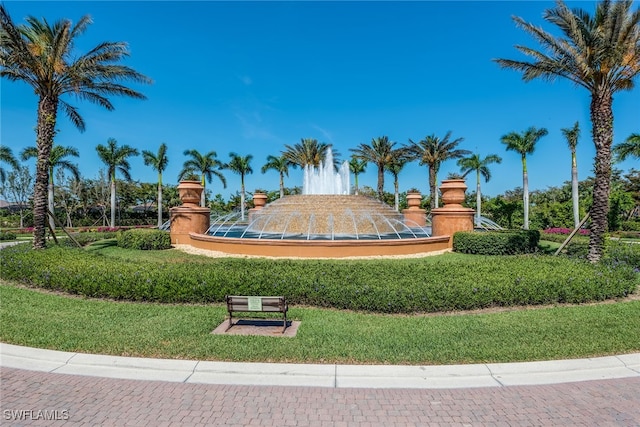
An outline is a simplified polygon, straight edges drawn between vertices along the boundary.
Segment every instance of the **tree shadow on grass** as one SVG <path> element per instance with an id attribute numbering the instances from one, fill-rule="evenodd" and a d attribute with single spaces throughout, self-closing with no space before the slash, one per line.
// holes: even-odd
<path id="1" fill-rule="evenodd" d="M 90 245 L 86 246 L 86 250 L 89 251 L 95 250 L 99 250 L 110 247 L 114 247 L 117 246 L 117 239 L 104 239 L 106 240 L 102 240 L 95 242 L 91 243 Z"/>

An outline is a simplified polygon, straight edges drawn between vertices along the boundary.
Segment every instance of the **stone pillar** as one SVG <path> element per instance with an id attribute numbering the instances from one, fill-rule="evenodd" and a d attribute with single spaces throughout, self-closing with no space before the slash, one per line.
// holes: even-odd
<path id="1" fill-rule="evenodd" d="M 422 196 L 420 192 L 408 192 L 406 197 L 407 199 L 408 208 L 403 210 L 402 213 L 404 217 L 404 224 L 410 227 L 415 226 L 426 227 L 426 210 L 419 208 L 422 200 Z"/>
<path id="2" fill-rule="evenodd" d="M 467 187 L 464 179 L 452 179 L 450 180 L 443 180 L 440 190 L 442 194 L 441 200 L 444 206 L 440 208 L 436 208 L 432 210 L 432 236 L 438 236 L 449 235 L 449 247 L 453 247 L 453 234 L 458 231 L 473 231 L 473 226 L 474 210 L 461 206 L 465 199 L 465 191 Z"/>
<path id="3" fill-rule="evenodd" d="M 170 234 L 172 244 L 190 244 L 189 232 L 202 234 L 206 232 L 210 225 L 210 209 L 205 207 L 200 207 L 201 194 L 204 189 L 199 181 L 181 181 L 178 186 L 179 195 L 183 206 L 170 208 Z"/>

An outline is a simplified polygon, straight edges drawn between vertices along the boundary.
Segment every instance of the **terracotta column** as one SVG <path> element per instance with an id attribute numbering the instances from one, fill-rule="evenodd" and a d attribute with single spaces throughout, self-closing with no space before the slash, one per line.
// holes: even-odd
<path id="1" fill-rule="evenodd" d="M 408 208 L 403 210 L 402 213 L 404 217 L 404 222 L 406 226 L 413 227 L 418 226 L 422 227 L 426 226 L 426 210 L 419 208 L 422 200 L 422 196 L 420 192 L 413 192 L 408 192 L 406 197 L 407 199 Z"/>
<path id="2" fill-rule="evenodd" d="M 190 240 L 189 233 L 193 233 L 204 234 L 209 227 L 210 223 L 210 209 L 205 207 L 200 207 L 201 194 L 204 189 L 199 181 L 181 181 L 178 186 L 179 195 L 183 206 L 170 208 L 170 216 L 171 220 L 170 231 L 171 240 L 172 244 L 190 244 Z"/>
<path id="3" fill-rule="evenodd" d="M 474 210 L 461 206 L 465 199 L 465 191 L 467 187 L 464 179 L 453 179 L 449 180 L 443 180 L 440 190 L 442 194 L 441 199 L 444 205 L 444 207 L 432 209 L 432 236 L 438 236 L 449 235 L 449 247 L 453 246 L 453 234 L 458 231 L 473 231 L 473 226 Z"/>
<path id="4" fill-rule="evenodd" d="M 267 195 L 264 193 L 258 193 L 258 192 L 253 194 L 253 198 L 254 208 L 250 209 L 249 210 L 248 217 L 248 221 L 250 224 L 253 219 L 253 215 L 260 210 L 266 205 L 267 199 Z"/>

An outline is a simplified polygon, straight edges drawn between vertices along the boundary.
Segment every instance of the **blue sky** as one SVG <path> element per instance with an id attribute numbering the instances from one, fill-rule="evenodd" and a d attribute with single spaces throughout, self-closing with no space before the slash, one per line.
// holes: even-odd
<path id="1" fill-rule="evenodd" d="M 531 126 L 548 128 L 549 134 L 538 142 L 535 153 L 528 158 L 530 190 L 559 186 L 570 179 L 570 152 L 560 130 L 579 122 L 582 130 L 578 146 L 579 179 L 592 175 L 594 154 L 587 91 L 562 80 L 523 82 L 518 72 L 500 69 L 492 58 L 524 59 L 513 46 L 519 44 L 539 48 L 533 39 L 516 27 L 510 16 L 516 15 L 552 31 L 552 27 L 541 18 L 544 10 L 554 6 L 553 1 L 343 2 L 157 2 L 66 2 L 4 1 L 15 23 L 23 23 L 26 16 L 44 17 L 51 22 L 63 17 L 75 20 L 88 13 L 94 22 L 76 44 L 82 53 L 102 41 L 127 41 L 132 52 L 126 63 L 155 81 L 152 85 L 131 85 L 149 97 L 144 101 L 113 97 L 113 112 L 70 98 L 86 121 L 87 130 L 81 134 L 64 115 L 59 115 L 57 144 L 76 147 L 81 153 L 77 162 L 84 177 L 95 178 L 103 167 L 94 148 L 112 137 L 120 143 L 155 152 L 163 141 L 169 147 L 169 165 L 163 181 L 175 184 L 184 160 L 183 150 L 217 151 L 219 161 L 228 162 L 230 152 L 253 155 L 253 174 L 246 178 L 247 189 L 278 189 L 277 172 L 259 173 L 268 155 L 279 155 L 285 146 L 310 137 L 333 145 L 345 160 L 350 154 L 349 149 L 385 134 L 399 145 L 434 134 L 442 138 L 450 130 L 453 138 L 465 138 L 459 147 L 484 155 L 499 154 L 504 162 L 491 167 L 492 179 L 482 183 L 483 194 L 494 196 L 522 185 L 520 154 L 506 151 L 499 137 L 513 131 L 521 132 Z M 1 140 L 17 154 L 25 147 L 35 145 L 36 97 L 26 84 L 1 80 Z M 614 100 L 614 144 L 640 130 L 640 81 L 636 90 L 618 93 Z M 400 173 L 400 191 L 415 187 L 428 194 L 427 168 L 414 161 Z M 239 177 L 226 170 L 227 189 L 216 179 L 206 187 L 226 198 L 239 189 Z M 156 182 L 157 174 L 138 157 L 131 159 L 133 180 Z M 376 168 L 370 164 L 359 185 L 376 186 Z M 293 168 L 284 185 L 302 185 L 302 171 Z M 454 160 L 443 163 L 438 179 L 459 170 Z M 595 2 L 567 2 L 571 6 L 593 11 Z M 625 171 L 639 166 L 635 159 L 615 166 Z M 387 175 L 384 189 L 392 191 L 392 177 Z M 466 181 L 471 190 L 475 189 L 475 177 Z"/>

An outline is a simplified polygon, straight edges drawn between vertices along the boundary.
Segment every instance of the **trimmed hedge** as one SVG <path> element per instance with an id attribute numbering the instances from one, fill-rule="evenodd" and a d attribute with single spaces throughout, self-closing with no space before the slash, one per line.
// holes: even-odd
<path id="1" fill-rule="evenodd" d="M 92 297 L 168 303 L 222 303 L 226 294 L 253 295 L 285 295 L 291 304 L 386 313 L 409 313 L 475 309 L 496 306 L 589 302 L 625 296 L 635 291 L 640 283 L 640 275 L 627 264 L 591 264 L 585 261 L 559 257 L 528 255 L 512 257 L 441 255 L 436 259 L 348 260 L 287 260 L 223 258 L 182 263 L 166 263 L 121 260 L 78 249 L 59 247 L 36 251 L 30 249 L 28 244 L 0 250 L 0 261 L 3 266 L 0 277 L 29 285 Z"/>
<path id="2" fill-rule="evenodd" d="M 149 250 L 162 250 L 171 248 L 171 243 L 170 234 L 166 231 L 154 229 L 132 229 L 130 230 L 117 232 L 117 246 L 128 249 Z"/>
<path id="3" fill-rule="evenodd" d="M 507 230 L 503 231 L 471 232 L 455 232 L 453 238 L 453 251 L 461 253 L 487 255 L 510 255 L 532 253 L 537 251 L 538 245 L 540 238 L 540 232 L 536 230 Z"/>
<path id="4" fill-rule="evenodd" d="M 17 239 L 17 235 L 13 232 L 7 231 L 0 231 L 0 241 L 6 241 L 15 240 Z"/>

